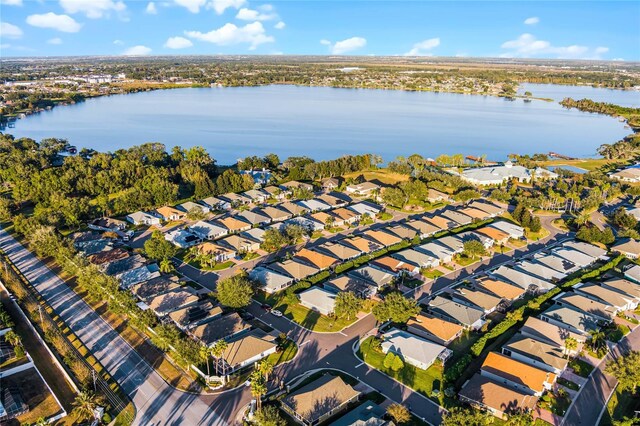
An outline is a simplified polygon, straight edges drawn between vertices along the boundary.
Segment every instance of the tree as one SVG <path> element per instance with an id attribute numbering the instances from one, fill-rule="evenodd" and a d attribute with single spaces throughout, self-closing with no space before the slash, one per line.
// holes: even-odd
<path id="1" fill-rule="evenodd" d="M 403 368 L 404 368 L 404 363 L 402 359 L 399 355 L 395 355 L 395 356 L 392 363 L 391 368 L 395 373 Z"/>
<path id="2" fill-rule="evenodd" d="M 199 355 L 202 360 L 206 363 L 207 367 L 207 376 L 210 376 L 210 366 L 209 359 L 211 355 L 211 348 L 205 345 L 201 345 L 199 351 Z"/>
<path id="3" fill-rule="evenodd" d="M 386 413 L 395 420 L 395 422 L 399 424 L 402 423 L 408 423 L 411 419 L 411 415 L 409 410 L 405 406 L 395 403 L 391 403 L 387 408 Z"/>
<path id="4" fill-rule="evenodd" d="M 611 219 L 613 224 L 617 227 L 621 229 L 635 229 L 638 223 L 634 216 L 627 214 L 624 208 L 621 207 L 616 210 Z"/>
<path id="5" fill-rule="evenodd" d="M 150 258 L 159 261 L 169 259 L 175 255 L 178 249 L 173 244 L 166 240 L 160 231 L 154 231 L 151 237 L 144 244 L 144 250 L 146 255 Z"/>
<path id="6" fill-rule="evenodd" d="M 604 332 L 598 329 L 599 330 L 590 330 L 589 333 L 591 337 L 588 344 L 591 349 L 598 354 L 602 351 L 606 352 L 606 336 Z"/>
<path id="7" fill-rule="evenodd" d="M 245 307 L 251 303 L 251 299 L 254 293 L 254 287 L 247 277 L 246 273 L 241 273 L 234 276 L 224 279 L 217 283 L 217 297 L 220 303 L 225 306 L 236 309 Z"/>
<path id="8" fill-rule="evenodd" d="M 383 360 L 383 366 L 388 369 L 391 369 L 393 365 L 394 360 L 396 356 L 393 352 L 389 351 L 385 356 L 385 357 Z"/>
<path id="9" fill-rule="evenodd" d="M 260 410 L 262 405 L 262 401 L 261 400 L 262 396 L 266 394 L 267 389 L 266 381 L 264 375 L 260 371 L 254 370 L 250 377 L 250 382 L 251 394 L 256 398 L 257 406 L 258 410 Z"/>
<path id="10" fill-rule="evenodd" d="M 97 406 L 97 400 L 94 394 L 88 391 L 80 391 L 76 397 L 73 403 L 73 408 L 72 412 L 76 418 L 80 421 L 84 421 L 89 420 L 94 418 L 94 412 Z"/>
<path id="11" fill-rule="evenodd" d="M 287 422 L 282 418 L 277 407 L 271 405 L 267 405 L 262 407 L 254 413 L 253 423 L 259 426 L 286 426 Z"/>
<path id="12" fill-rule="evenodd" d="M 534 426 L 534 420 L 533 416 L 531 412 L 520 409 L 516 409 L 516 410 L 512 412 L 507 414 L 507 420 L 506 424 L 509 426 Z"/>
<path id="13" fill-rule="evenodd" d="M 455 407 L 443 416 L 442 426 L 459 426 L 463 425 L 468 426 L 485 426 L 493 422 L 492 416 L 488 413 L 470 408 Z"/>
<path id="14" fill-rule="evenodd" d="M 406 298 L 400 292 L 394 292 L 389 294 L 385 297 L 384 301 L 376 305 L 373 309 L 373 313 L 376 319 L 382 322 L 390 320 L 396 323 L 405 323 L 413 316 L 417 315 L 420 310 L 415 300 Z"/>
<path id="15" fill-rule="evenodd" d="M 5 341 L 6 341 L 14 347 L 16 347 L 21 346 L 22 342 L 22 340 L 20 336 L 12 330 L 9 330 L 4 336 Z"/>
<path id="16" fill-rule="evenodd" d="M 564 339 L 564 345 L 565 353 L 568 354 L 577 349 L 578 345 L 578 341 L 573 337 L 570 336 Z"/>
<path id="17" fill-rule="evenodd" d="M 618 381 L 618 389 L 621 391 L 628 391 L 635 394 L 637 389 L 640 384 L 640 352 L 636 351 L 631 351 L 613 360 L 606 363 L 605 371 L 615 377 Z"/>
<path id="18" fill-rule="evenodd" d="M 339 318 L 345 318 L 349 321 L 358 313 L 362 306 L 363 301 L 359 298 L 351 291 L 344 292 L 340 292 L 337 296 L 335 301 L 334 310 L 334 314 Z"/>
<path id="19" fill-rule="evenodd" d="M 479 256 L 483 256 L 487 254 L 485 246 L 478 240 L 473 239 L 463 242 L 463 252 L 466 256 L 471 258 L 475 260 Z"/>
<path id="20" fill-rule="evenodd" d="M 275 228 L 270 228 L 265 231 L 261 245 L 262 249 L 268 252 L 274 252 L 287 245 L 288 245 L 289 241 L 287 237 L 279 230 Z"/>
<path id="21" fill-rule="evenodd" d="M 265 377 L 265 379 L 268 383 L 269 377 L 269 376 L 272 372 L 274 368 L 274 365 L 266 359 L 263 360 L 257 364 L 257 368 Z"/>
<path id="22" fill-rule="evenodd" d="M 213 343 L 210 349 L 210 353 L 216 360 L 216 370 L 220 370 L 220 369 L 224 370 L 224 361 L 223 356 L 228 347 L 228 343 L 225 340 L 221 339 Z"/>
<path id="23" fill-rule="evenodd" d="M 382 193 L 382 198 L 383 202 L 392 206 L 399 208 L 403 208 L 408 201 L 408 197 L 405 192 L 401 189 L 396 187 L 391 187 L 383 189 L 385 190 Z"/>
<path id="24" fill-rule="evenodd" d="M 166 258 L 161 260 L 159 264 L 159 268 L 160 272 L 168 274 L 171 273 L 175 271 L 175 266 L 171 260 Z"/>

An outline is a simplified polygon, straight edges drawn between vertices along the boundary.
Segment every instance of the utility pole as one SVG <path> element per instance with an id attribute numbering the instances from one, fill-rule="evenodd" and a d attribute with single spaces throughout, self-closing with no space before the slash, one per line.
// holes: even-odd
<path id="1" fill-rule="evenodd" d="M 94 392 L 97 392 L 97 388 L 96 384 L 97 378 L 96 372 L 93 368 L 91 371 L 92 372 L 92 376 L 94 388 Z"/>

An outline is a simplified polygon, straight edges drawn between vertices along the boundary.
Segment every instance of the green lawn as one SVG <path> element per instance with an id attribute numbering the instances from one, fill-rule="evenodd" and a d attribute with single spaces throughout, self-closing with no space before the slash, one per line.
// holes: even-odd
<path id="1" fill-rule="evenodd" d="M 298 349 L 297 345 L 292 340 L 287 340 L 282 351 L 278 352 L 272 354 L 267 357 L 267 361 L 273 365 L 275 365 L 287 362 L 293 359 L 297 353 Z"/>
<path id="2" fill-rule="evenodd" d="M 393 218 L 393 215 L 389 213 L 386 212 L 382 212 L 377 215 L 377 219 L 381 221 L 385 221 L 389 220 Z"/>
<path id="3" fill-rule="evenodd" d="M 337 332 L 350 325 L 358 319 L 356 317 L 349 321 L 345 319 L 329 317 L 307 308 L 299 304 L 291 305 L 287 304 L 286 299 L 282 298 L 277 303 L 274 308 L 283 312 L 284 316 L 306 328 L 316 332 Z"/>
<path id="4" fill-rule="evenodd" d="M 591 372 L 595 367 L 588 363 L 580 359 L 573 359 L 568 363 L 568 367 L 573 369 L 576 374 L 583 377 L 588 377 Z"/>
<path id="5" fill-rule="evenodd" d="M 430 398 L 434 388 L 440 390 L 443 383 L 443 378 L 442 376 L 443 370 L 441 366 L 432 366 L 426 370 L 419 369 L 406 363 L 404 367 L 399 371 L 395 372 L 384 367 L 383 363 L 385 355 L 381 350 L 377 350 L 372 344 L 374 341 L 375 337 L 370 337 L 361 344 L 358 356 L 368 364 L 401 382 L 407 386 Z"/>
<path id="6" fill-rule="evenodd" d="M 640 394 L 632 394 L 629 392 L 621 392 L 617 390 L 612 395 L 607 405 L 607 409 L 604 413 L 599 426 L 611 426 L 614 421 L 619 421 L 625 418 L 633 418 L 635 411 L 640 409 Z"/>
<path id="7" fill-rule="evenodd" d="M 455 258 L 455 262 L 459 265 L 463 267 L 465 267 L 474 263 L 480 259 L 476 258 L 467 257 L 463 255 L 460 255 Z"/>
<path id="8" fill-rule="evenodd" d="M 426 269 L 421 271 L 421 273 L 424 277 L 432 279 L 435 279 L 445 274 L 441 271 L 437 269 Z"/>

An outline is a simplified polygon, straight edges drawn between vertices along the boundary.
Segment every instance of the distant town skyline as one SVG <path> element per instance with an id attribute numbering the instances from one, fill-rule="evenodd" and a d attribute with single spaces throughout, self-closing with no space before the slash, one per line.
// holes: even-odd
<path id="1" fill-rule="evenodd" d="M 489 2 L 305 1 L 191 0 L 156 1 L 80 0 L 39 1 L 24 0 L 1 0 L 0 53 L 2 57 L 21 56 L 223 54 L 433 56 L 586 59 L 640 61 L 640 33 L 638 26 L 639 2 Z"/>

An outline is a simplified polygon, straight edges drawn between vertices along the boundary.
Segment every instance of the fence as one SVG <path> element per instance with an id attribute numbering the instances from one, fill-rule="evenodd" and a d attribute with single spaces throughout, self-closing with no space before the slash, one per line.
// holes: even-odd
<path id="1" fill-rule="evenodd" d="M 56 321 L 48 312 L 48 310 L 54 311 L 41 296 L 29 281 L 20 272 L 3 253 L 0 262 L 3 266 L 5 277 L 4 284 L 17 298 L 24 312 L 31 317 L 32 322 L 40 335 L 47 341 L 55 340 L 58 345 L 54 345 L 57 351 L 56 357 L 64 365 L 67 372 L 79 382 L 83 382 L 82 377 L 89 378 L 93 385 L 95 393 L 103 396 L 110 406 L 112 412 L 127 423 L 132 423 L 135 415 L 124 409 L 129 405 L 129 400 L 111 388 L 110 381 L 117 387 L 117 383 L 111 379 L 107 380 L 94 368 L 73 344 L 62 330 Z"/>

